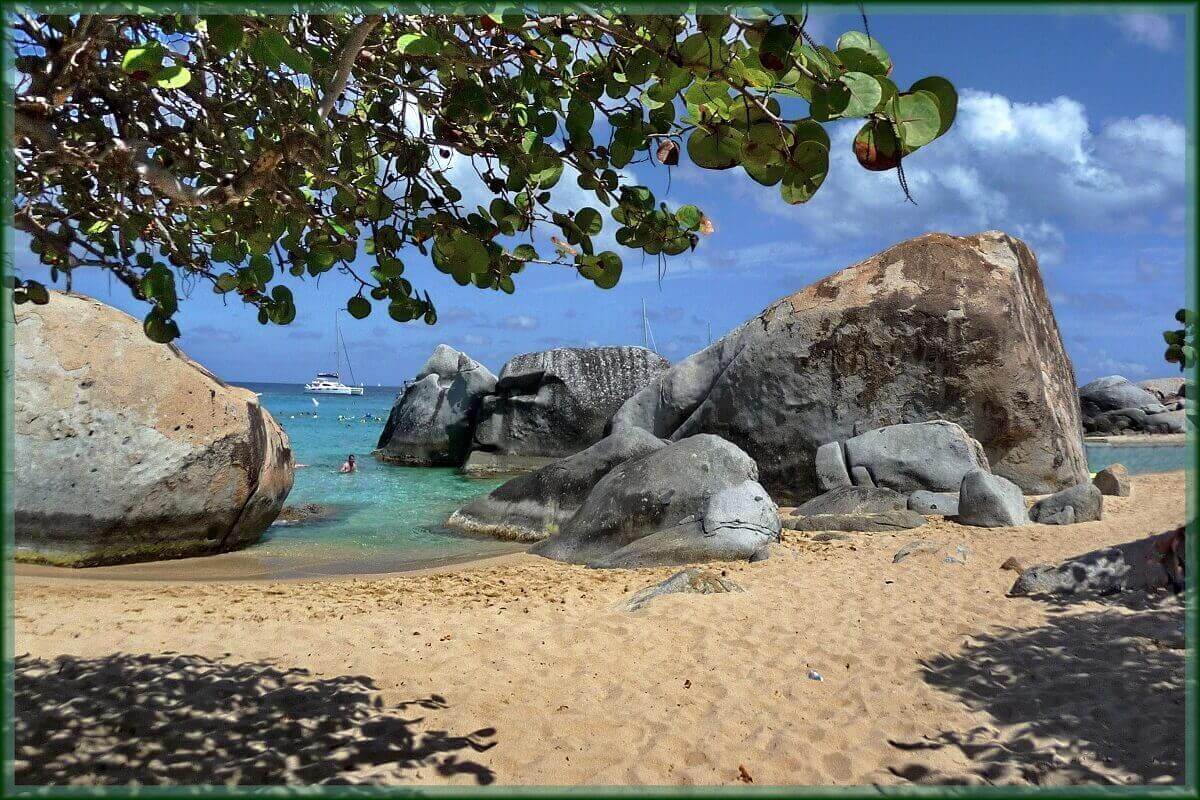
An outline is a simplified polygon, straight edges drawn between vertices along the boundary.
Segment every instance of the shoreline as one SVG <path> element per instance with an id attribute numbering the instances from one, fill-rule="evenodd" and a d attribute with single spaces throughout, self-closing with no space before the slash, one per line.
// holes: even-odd
<path id="1" fill-rule="evenodd" d="M 1188 433 L 1169 433 L 1167 434 L 1144 434 L 1084 436 L 1084 445 L 1147 447 L 1161 446 L 1166 447 L 1182 447 L 1187 445 Z"/>

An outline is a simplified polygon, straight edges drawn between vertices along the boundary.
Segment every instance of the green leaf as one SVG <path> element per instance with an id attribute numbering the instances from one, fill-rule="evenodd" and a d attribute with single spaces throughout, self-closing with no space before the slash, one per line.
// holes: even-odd
<path id="1" fill-rule="evenodd" d="M 899 166 L 901 155 L 901 147 L 892 123 L 886 120 L 875 120 L 867 123 L 860 129 L 853 142 L 853 149 L 859 164 L 870 171 L 883 171 Z"/>
<path id="2" fill-rule="evenodd" d="M 850 31 L 840 36 L 835 46 L 840 60 L 842 50 L 855 49 L 865 51 L 884 67 L 885 71 L 883 75 L 890 74 L 893 64 L 891 57 L 880 43 L 872 37 L 868 37 L 865 33 L 857 31 Z M 843 60 L 844 65 L 851 70 L 856 68 Z M 871 70 L 861 70 L 869 72 Z"/>
<path id="3" fill-rule="evenodd" d="M 792 160 L 782 178 L 781 194 L 786 203 L 795 204 L 807 202 L 816 192 L 824 180 L 828 171 L 829 159 L 829 150 L 817 141 L 806 140 L 797 143 L 792 152 Z"/>
<path id="4" fill-rule="evenodd" d="M 209 39 L 218 52 L 223 55 L 228 54 L 242 45 L 244 37 L 244 30 L 240 18 L 229 15 L 209 15 L 204 17 L 207 27 Z"/>
<path id="5" fill-rule="evenodd" d="M 840 116 L 845 112 L 852 99 L 851 91 L 843 82 L 835 81 L 827 85 L 818 84 L 814 86 L 812 102 L 810 108 L 811 117 L 818 122 L 827 122 Z"/>
<path id="6" fill-rule="evenodd" d="M 433 55 L 439 52 L 441 48 L 441 42 L 434 37 L 409 33 L 398 37 L 394 50 L 399 54 L 416 56 L 425 55 Z"/>
<path id="7" fill-rule="evenodd" d="M 589 207 L 584 207 L 575 214 L 574 221 L 584 235 L 593 236 L 597 234 L 601 231 L 603 222 L 601 215 L 596 209 Z"/>
<path id="8" fill-rule="evenodd" d="M 957 92 L 949 81 L 939 76 L 932 76 L 923 79 L 913 84 L 909 91 L 914 93 L 920 91 L 930 92 L 936 99 L 938 104 L 940 123 L 936 136 L 941 136 L 951 127 L 956 116 L 958 97 Z"/>
<path id="9" fill-rule="evenodd" d="M 156 74 L 153 81 L 157 87 L 164 89 L 177 89 L 181 88 L 189 83 L 191 78 L 191 72 L 184 67 L 179 65 L 175 65 L 163 69 Z"/>
<path id="10" fill-rule="evenodd" d="M 694 205 L 689 204 L 680 207 L 675 213 L 675 217 L 679 225 L 689 230 L 694 230 L 698 229 L 703 218 L 703 214 L 699 208 Z"/>
<path id="11" fill-rule="evenodd" d="M 937 137 L 941 124 L 941 116 L 936 96 L 924 90 L 911 94 L 900 95 L 897 101 L 897 122 L 905 151 L 909 152 L 927 144 Z"/>
<path id="12" fill-rule="evenodd" d="M 623 267 L 620 257 L 612 251 L 604 251 L 597 255 L 600 268 L 593 279 L 596 286 L 602 289 L 610 289 L 616 286 L 621 276 Z"/>
<path id="13" fill-rule="evenodd" d="M 864 117 L 874 112 L 882 98 L 883 91 L 879 82 L 872 76 L 862 72 L 847 72 L 841 76 L 840 81 L 850 91 L 850 100 L 839 115 L 843 117 Z"/>
<path id="14" fill-rule="evenodd" d="M 371 312 L 371 303 L 365 298 L 361 296 L 354 296 L 349 299 L 347 303 L 347 310 L 350 315 L 356 319 L 365 319 Z"/>
<path id="15" fill-rule="evenodd" d="M 276 68 L 282 64 L 287 66 L 295 72 L 307 74 L 311 72 L 311 61 L 294 48 L 282 33 L 272 28 L 266 28 L 260 32 L 251 47 L 251 53 L 266 65 Z"/>
<path id="16" fill-rule="evenodd" d="M 738 162 L 737 155 L 740 154 L 742 137 L 736 143 L 732 141 L 733 137 L 730 129 L 724 126 L 711 132 L 699 127 L 691 133 L 687 143 L 687 151 L 690 158 L 696 165 L 706 169 L 723 170 L 735 166 Z"/>
<path id="17" fill-rule="evenodd" d="M 154 74 L 160 69 L 164 51 L 162 45 L 155 41 L 128 49 L 122 59 L 121 69 L 126 73 L 147 72 Z"/>

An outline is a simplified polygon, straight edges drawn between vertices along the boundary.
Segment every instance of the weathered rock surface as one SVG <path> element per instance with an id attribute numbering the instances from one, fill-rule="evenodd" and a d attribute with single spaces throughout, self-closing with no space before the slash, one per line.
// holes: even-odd
<path id="1" fill-rule="evenodd" d="M 1117 463 L 1104 468 L 1097 473 L 1093 479 L 1093 485 L 1097 487 L 1103 495 L 1126 497 L 1130 495 L 1131 483 L 1128 471 L 1124 465 Z"/>
<path id="2" fill-rule="evenodd" d="M 1023 525 L 1029 522 L 1028 514 L 1021 488 L 1004 477 L 977 470 L 965 475 L 959 493 L 959 510 L 956 521 L 962 524 L 980 527 L 1002 527 Z"/>
<path id="3" fill-rule="evenodd" d="M 1030 521 L 1045 524 L 1071 524 L 1098 520 L 1102 518 L 1102 495 L 1100 489 L 1090 482 L 1063 490 L 1040 500 L 1033 505 L 1029 512 Z"/>
<path id="4" fill-rule="evenodd" d="M 466 355 L 445 344 L 439 344 L 413 381 L 396 400 L 379 439 L 375 456 L 382 461 L 413 466 L 462 466 L 470 449 L 472 436 L 483 400 L 496 386 L 496 377 L 485 367 Z"/>
<path id="5" fill-rule="evenodd" d="M 624 605 L 627 611 L 636 611 L 643 608 L 656 598 L 668 594 L 676 593 L 709 594 L 745 591 L 741 586 L 710 571 L 692 568 L 677 573 L 666 580 L 643 589 L 630 596 Z"/>
<path id="6" fill-rule="evenodd" d="M 1087 433 L 1109 435 L 1118 434 L 1158 434 L 1186 432 L 1186 415 L 1178 396 L 1166 394 L 1176 386 L 1169 378 L 1149 382 L 1154 390 L 1133 383 L 1118 374 L 1097 379 L 1079 389 L 1082 422 Z"/>
<path id="7" fill-rule="evenodd" d="M 671 444 L 645 456 L 617 466 L 597 483 L 577 512 L 562 527 L 560 532 L 534 546 L 530 551 L 550 558 L 597 567 L 630 567 L 718 560 L 740 560 L 765 557 L 768 543 L 779 540 L 780 525 L 777 507 L 757 481 L 757 466 L 741 449 L 713 435 L 698 435 Z"/>
<path id="8" fill-rule="evenodd" d="M 1182 375 L 1164 378 L 1150 379 L 1138 382 L 1137 386 L 1155 395 L 1160 403 L 1169 406 L 1185 398 L 1185 386 L 1186 380 Z"/>
<path id="9" fill-rule="evenodd" d="M 605 435 L 607 423 L 620 405 L 669 367 L 669 361 L 642 347 L 599 347 L 595 348 L 563 348 L 517 355 L 504 365 L 492 396 L 484 401 L 474 436 L 473 449 L 493 454 L 494 463 L 520 469 L 522 457 L 557 458 L 572 455 L 598 442 Z"/>
<path id="10" fill-rule="evenodd" d="M 817 448 L 814 458 L 814 466 L 817 488 L 822 492 L 827 492 L 834 489 L 854 485 L 847 465 L 843 448 L 841 443 L 835 441 L 823 444 Z"/>
<path id="11" fill-rule="evenodd" d="M 1032 493 L 1048 493 L 1087 479 L 1074 377 L 1033 255 L 1023 243 L 996 231 L 965 237 L 929 234 L 899 244 L 882 253 L 824 279 L 776 303 L 717 342 L 672 367 L 631 398 L 615 413 L 613 427 L 638 426 L 675 441 L 701 433 L 718 434 L 744 450 L 756 460 L 765 486 L 777 500 L 801 502 L 834 484 L 817 482 L 816 448 L 881 426 L 941 419 L 957 422 L 982 445 L 992 469 Z"/>
<path id="12" fill-rule="evenodd" d="M 539 541 L 558 532 L 579 508 L 598 481 L 620 464 L 642 457 L 662 448 L 666 443 L 643 430 L 633 429 L 603 439 L 581 452 L 556 461 L 533 472 L 515 477 L 486 495 L 462 507 L 449 518 L 446 525 L 471 532 L 519 541 Z"/>
<path id="13" fill-rule="evenodd" d="M 1093 551 L 1056 565 L 1036 565 L 1022 572 L 1008 593 L 1013 596 L 1048 595 L 1102 595 L 1125 591 L 1149 591 L 1169 587 L 1178 592 L 1184 588 L 1184 528 L 1108 548 Z"/>
<path id="14" fill-rule="evenodd" d="M 225 384 L 173 346 L 153 343 L 144 335 L 141 322 L 92 298 L 52 292 L 49 305 L 16 307 L 12 485 L 17 560 L 83 566 L 195 556 L 234 549 L 256 542 L 278 514 L 293 484 L 293 459 L 288 437 L 250 391 Z"/>
<path id="15" fill-rule="evenodd" d="M 959 504 L 959 498 L 957 492 L 932 492 L 924 490 L 917 490 L 908 497 L 907 508 L 923 515 L 931 515 L 954 516 L 958 514 Z"/>
<path id="16" fill-rule="evenodd" d="M 961 426 L 952 422 L 940 420 L 920 423 L 892 425 L 867 431 L 844 442 L 843 447 L 846 462 L 853 477 L 862 469 L 870 476 L 870 485 L 889 488 L 905 494 L 922 489 L 933 491 L 956 491 L 961 484 L 964 474 L 977 469 L 989 470 L 988 461 L 979 442 L 969 436 Z"/>
<path id="17" fill-rule="evenodd" d="M 795 508 L 793 514 L 797 516 L 807 516 L 831 514 L 871 514 L 906 509 L 906 497 L 890 489 L 858 486 L 849 486 L 830 490 Z"/>
<path id="18" fill-rule="evenodd" d="M 783 518 L 782 525 L 790 530 L 801 531 L 842 531 L 865 532 L 884 532 L 909 529 L 919 527 L 925 523 L 925 518 L 919 513 L 905 509 L 897 509 L 876 513 L 822 514 L 806 516 L 791 516 Z"/>

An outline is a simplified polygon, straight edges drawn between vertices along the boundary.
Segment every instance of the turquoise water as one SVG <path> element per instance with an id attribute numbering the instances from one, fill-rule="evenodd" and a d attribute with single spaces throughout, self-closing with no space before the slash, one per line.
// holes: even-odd
<path id="1" fill-rule="evenodd" d="M 1186 469 L 1188 466 L 1189 448 L 1185 446 L 1142 446 L 1086 444 L 1089 468 L 1093 473 L 1114 463 L 1121 463 L 1133 474 L 1162 472 Z"/>
<path id="2" fill-rule="evenodd" d="M 499 485 L 503 481 L 467 478 L 454 469 L 400 467 L 379 462 L 371 456 L 398 389 L 394 387 L 368 387 L 360 397 L 319 396 L 317 406 L 298 384 L 245 384 L 261 396 L 261 400 L 287 432 L 299 467 L 287 505 L 314 503 L 331 508 L 332 516 L 321 521 L 272 526 L 261 542 L 245 552 L 283 569 L 322 573 L 346 573 L 391 571 L 433 562 L 494 555 L 515 550 L 513 544 L 458 534 L 443 527 L 444 520 L 459 506 Z M 1088 445 L 1089 467 L 1093 472 L 1115 462 L 1123 463 L 1133 474 L 1184 469 L 1188 447 Z M 357 456 L 358 471 L 350 475 L 338 474 L 338 469 L 350 452 Z"/>
<path id="3" fill-rule="evenodd" d="M 408 468 L 381 463 L 371 456 L 398 389 L 394 387 L 367 387 L 363 396 L 319 396 L 317 406 L 298 384 L 244 384 L 260 394 L 262 403 L 288 433 L 298 466 L 294 487 L 286 502 L 290 507 L 312 502 L 331 508 L 332 516 L 321 521 L 272 526 L 262 541 L 245 552 L 270 561 L 302 562 L 318 572 L 387 571 L 439 560 L 467 558 L 512 551 L 512 544 L 455 534 L 441 526 L 450 513 L 470 499 L 490 491 L 502 481 L 469 479 L 452 469 Z M 349 453 L 355 453 L 358 467 L 354 474 L 342 475 L 337 471 Z"/>

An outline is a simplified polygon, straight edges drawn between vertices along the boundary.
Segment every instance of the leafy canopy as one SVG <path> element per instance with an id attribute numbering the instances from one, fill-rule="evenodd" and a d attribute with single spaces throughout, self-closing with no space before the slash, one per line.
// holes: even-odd
<path id="1" fill-rule="evenodd" d="M 178 298 L 199 283 L 257 306 L 261 323 L 288 324 L 297 313 L 288 282 L 338 269 L 358 281 L 347 311 L 360 319 L 382 303 L 395 321 L 437 321 L 431 296 L 406 278 L 404 259 L 416 249 L 461 285 L 512 293 L 530 263 L 568 267 L 603 289 L 617 285 L 623 266 L 619 253 L 596 250 L 595 239 L 612 220 L 616 243 L 661 259 L 693 249 L 712 224 L 696 206 L 669 207 L 622 169 L 648 160 L 675 166 L 684 155 L 704 170 L 740 169 L 790 203 L 806 203 L 823 184 L 830 164 L 827 124 L 850 117 L 865 120 L 852 146 L 861 165 L 872 170 L 901 169 L 901 159 L 945 133 L 953 122 L 958 97 L 948 80 L 930 76 L 903 91 L 891 80 L 892 60 L 878 40 L 852 30 L 827 47 L 813 41 L 796 15 L 632 15 L 582 9 L 551 17 L 517 9 L 484 16 L 412 15 L 17 16 L 13 21 L 17 53 L 15 220 L 57 282 L 81 266 L 107 269 L 150 305 L 144 330 L 156 342 L 176 338 Z M 495 197 L 470 208 L 452 179 L 451 165 L 469 168 Z M 595 203 L 575 208 L 563 206 L 553 188 L 573 180 Z M 14 280 L 16 301 L 45 302 L 44 285 Z M 533 231 L 551 232 L 552 250 L 536 248 Z"/>

